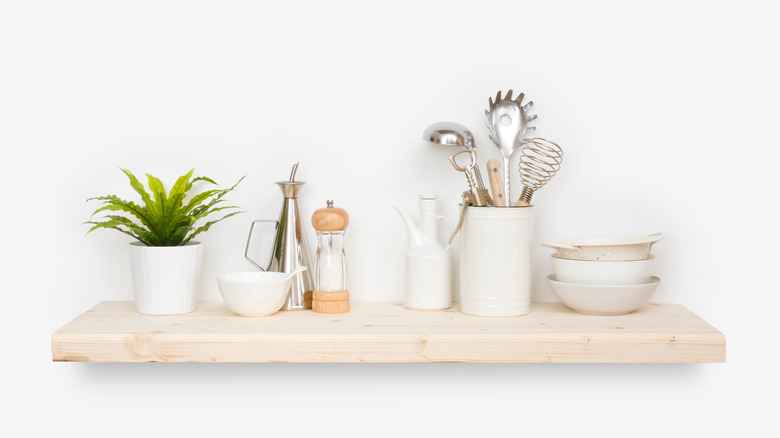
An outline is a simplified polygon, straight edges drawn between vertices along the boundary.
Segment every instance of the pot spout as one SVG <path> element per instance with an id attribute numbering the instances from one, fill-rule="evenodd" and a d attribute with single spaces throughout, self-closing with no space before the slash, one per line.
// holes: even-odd
<path id="1" fill-rule="evenodd" d="M 425 235 L 420 228 L 416 226 L 405 210 L 399 206 L 392 207 L 399 213 L 407 229 L 408 241 L 409 247 L 418 247 L 425 243 L 430 239 Z"/>

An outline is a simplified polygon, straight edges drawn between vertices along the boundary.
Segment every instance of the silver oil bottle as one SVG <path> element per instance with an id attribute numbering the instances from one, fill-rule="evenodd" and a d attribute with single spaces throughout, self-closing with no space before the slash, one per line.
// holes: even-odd
<path id="1" fill-rule="evenodd" d="M 300 218 L 297 200 L 298 192 L 305 181 L 294 181 L 298 163 L 295 163 L 289 181 L 280 181 L 275 183 L 280 187 L 284 198 L 279 220 L 257 220 L 252 223 L 247 241 L 245 256 L 253 265 L 264 271 L 289 273 L 301 266 L 306 266 L 308 270 L 295 274 L 285 310 L 296 310 L 311 309 L 313 284 L 311 273 L 313 267 L 311 260 L 305 232 Z M 248 252 L 254 226 L 258 222 L 276 223 L 273 249 L 269 264 L 264 268 L 249 257 Z"/>

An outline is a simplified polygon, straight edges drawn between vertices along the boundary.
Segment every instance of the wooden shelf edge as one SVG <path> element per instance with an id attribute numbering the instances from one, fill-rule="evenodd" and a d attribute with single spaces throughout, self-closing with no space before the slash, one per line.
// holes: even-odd
<path id="1" fill-rule="evenodd" d="M 679 304 L 649 304 L 631 315 L 599 316 L 577 314 L 557 303 L 534 303 L 530 314 L 519 317 L 476 317 L 463 314 L 455 308 L 444 311 L 411 311 L 396 303 L 354 303 L 352 312 L 346 314 L 324 315 L 311 312 L 281 312 L 268 318 L 244 318 L 234 315 L 220 303 L 199 303 L 197 311 L 187 315 L 153 316 L 136 314 L 130 302 L 102 302 L 51 335 L 53 361 L 84 362 L 240 362 L 405 363 L 438 362 L 495 363 L 721 363 L 726 361 L 725 336 Z"/>

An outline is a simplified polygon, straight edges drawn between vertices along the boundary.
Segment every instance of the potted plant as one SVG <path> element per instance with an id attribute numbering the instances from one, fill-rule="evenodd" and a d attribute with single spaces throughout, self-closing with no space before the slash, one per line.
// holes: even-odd
<path id="1" fill-rule="evenodd" d="M 201 181 L 217 186 L 219 185 L 208 177 L 192 177 L 194 169 L 179 177 L 168 193 L 159 178 L 147 174 L 149 192 L 129 170 L 121 169 L 129 179 L 131 187 L 141 196 L 141 205 L 110 195 L 90 198 L 86 201 L 101 201 L 102 205 L 91 216 L 103 212 L 122 212 L 104 216 L 102 221 L 85 221 L 93 226 L 88 233 L 100 228 L 114 229 L 130 236 L 137 240 L 129 244 L 130 262 L 136 306 L 138 313 L 159 315 L 188 313 L 194 310 L 202 255 L 202 243 L 192 240 L 195 236 L 208 230 L 214 224 L 242 211 L 232 211 L 217 219 L 198 224 L 216 212 L 239 208 L 235 206 L 225 206 L 223 197 L 237 186 L 244 178 L 228 189 L 212 189 L 190 195 L 194 183 Z"/>

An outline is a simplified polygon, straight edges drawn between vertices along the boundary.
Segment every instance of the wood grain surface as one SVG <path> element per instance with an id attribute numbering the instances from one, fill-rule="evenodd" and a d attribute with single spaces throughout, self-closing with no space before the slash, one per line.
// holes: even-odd
<path id="1" fill-rule="evenodd" d="M 476 317 L 460 313 L 456 307 L 443 311 L 412 311 L 397 303 L 352 303 L 351 312 L 343 314 L 318 314 L 311 311 L 282 311 L 269 317 L 249 318 L 235 315 L 221 302 L 200 302 L 193 313 L 171 316 L 151 316 L 136 313 L 132 302 L 102 302 L 52 334 L 53 361 L 146 362 L 469 362 L 634 363 L 725 362 L 725 336 L 679 304 L 649 304 L 631 314 L 618 316 L 600 316 L 579 314 L 558 303 L 533 303 L 529 314 L 517 317 Z"/>

